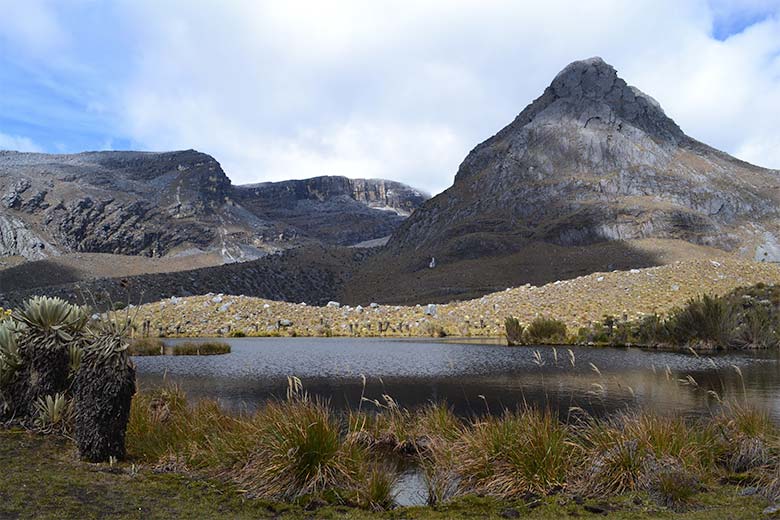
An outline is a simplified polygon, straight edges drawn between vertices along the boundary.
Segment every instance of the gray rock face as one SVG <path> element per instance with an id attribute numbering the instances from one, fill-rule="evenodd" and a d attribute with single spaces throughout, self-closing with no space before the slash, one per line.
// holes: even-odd
<path id="1" fill-rule="evenodd" d="M 304 244 L 325 243 L 349 244 L 388 236 L 426 197 L 401 184 L 380 180 L 352 180 L 334 177 L 243 187 L 233 186 L 217 161 L 204 153 L 188 150 L 162 153 L 136 152 L 93 152 L 71 155 L 54 155 L 0 151 L 0 216 L 4 217 L 4 244 L 0 254 L 22 250 L 27 258 L 38 258 L 53 250 L 41 244 L 53 244 L 63 252 L 98 252 L 130 255 L 159 256 L 186 251 L 219 251 L 226 262 L 250 259 Z"/>
<path id="2" fill-rule="evenodd" d="M 21 220 L 0 214 L 0 256 L 21 256 L 29 260 L 39 260 L 47 257 L 53 254 L 57 254 L 56 250 L 29 230 Z"/>
<path id="3" fill-rule="evenodd" d="M 764 244 L 761 255 L 769 257 L 774 248 L 765 236 L 778 236 L 779 172 L 749 165 L 686 136 L 655 100 L 620 79 L 614 68 L 597 57 L 571 64 L 558 74 L 546 91 L 497 134 L 476 147 L 461 164 L 452 187 L 425 203 L 393 235 L 387 247 L 395 253 L 418 257 L 421 265 L 423 252 L 444 262 L 521 250 L 526 243 L 542 241 L 567 246 L 579 246 L 607 240 L 651 238 L 673 238 L 754 256 L 759 245 Z"/>
<path id="4" fill-rule="evenodd" d="M 426 200 L 429 196 L 401 183 L 380 179 L 349 179 L 345 177 L 328 176 L 307 179 L 239 186 L 234 191 L 235 200 L 254 214 L 275 221 L 284 223 L 301 236 L 318 237 L 327 243 L 341 245 L 352 245 L 388 236 L 417 208 Z"/>

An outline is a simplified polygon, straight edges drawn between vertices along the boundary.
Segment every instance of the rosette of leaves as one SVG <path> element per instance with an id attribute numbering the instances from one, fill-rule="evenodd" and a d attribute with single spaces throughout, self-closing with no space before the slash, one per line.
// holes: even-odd
<path id="1" fill-rule="evenodd" d="M 36 413 L 35 404 L 47 395 L 65 394 L 69 387 L 69 346 L 82 341 L 82 334 L 88 318 L 86 310 L 70 304 L 59 298 L 35 297 L 26 301 L 21 309 L 14 312 L 12 316 L 17 328 L 16 337 L 18 344 L 19 365 L 14 379 L 6 390 L 10 397 L 14 415 L 21 419 L 33 417 Z"/>
<path id="2" fill-rule="evenodd" d="M 128 353 L 128 343 L 125 336 L 125 328 L 112 321 L 107 321 L 90 330 L 87 343 L 82 350 L 81 357 L 75 381 L 75 436 L 80 455 L 83 459 L 93 462 L 104 462 L 112 458 L 121 459 L 126 455 L 125 437 L 133 394 L 135 393 L 135 368 Z"/>

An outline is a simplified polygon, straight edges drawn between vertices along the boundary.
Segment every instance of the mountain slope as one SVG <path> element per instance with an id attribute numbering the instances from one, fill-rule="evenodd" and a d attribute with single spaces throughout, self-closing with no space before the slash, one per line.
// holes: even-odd
<path id="1" fill-rule="evenodd" d="M 598 57 L 570 64 L 555 77 L 550 86 L 506 127 L 471 151 L 459 168 L 453 186 L 425 203 L 393 234 L 385 252 L 371 261 L 398 267 L 391 276 L 406 281 L 432 298 L 469 294 L 528 282 L 541 283 L 594 271 L 654 265 L 683 257 L 734 254 L 758 260 L 780 261 L 778 205 L 780 198 L 779 172 L 747 164 L 686 136 L 655 100 L 619 78 L 615 69 Z M 364 274 L 363 286 L 379 286 L 376 275 Z M 648 248 L 643 240 L 662 240 Z M 479 269 L 465 280 L 464 270 Z M 428 269 L 432 257 L 436 257 L 436 269 Z M 402 301 L 406 296 L 397 293 L 391 299 Z"/>
<path id="2" fill-rule="evenodd" d="M 284 223 L 304 235 L 316 237 L 330 244 L 350 245 L 365 241 L 389 236 L 408 216 L 429 197 L 401 183 L 379 179 L 349 179 L 345 177 L 325 176 L 302 180 L 293 180 L 236 187 L 233 191 L 234 200 L 256 215 L 263 215 L 269 220 Z"/>
<path id="3" fill-rule="evenodd" d="M 192 150 L 160 153 L 142 152 L 93 152 L 70 155 L 0 152 L 0 256 L 22 256 L 31 261 L 72 252 L 106 253 L 158 257 L 166 255 L 216 252 L 225 261 L 244 260 L 301 245 L 316 243 L 350 244 L 388 236 L 406 216 L 427 198 L 408 186 L 381 180 L 353 180 L 325 177 L 307 180 L 249 186 L 233 186 L 217 161 L 208 155 Z M 329 221 L 342 227 L 336 232 L 316 223 Z M 300 197 L 280 197 L 284 191 Z M 394 211 L 383 211 L 387 205 Z M 334 189 L 322 190 L 330 184 Z"/>

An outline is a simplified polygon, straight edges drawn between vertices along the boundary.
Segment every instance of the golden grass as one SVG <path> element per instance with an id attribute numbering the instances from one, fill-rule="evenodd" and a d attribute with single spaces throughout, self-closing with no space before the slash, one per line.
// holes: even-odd
<path id="1" fill-rule="evenodd" d="M 441 503 L 457 496 L 478 494 L 504 500 L 561 493 L 601 497 L 645 491 L 671 509 L 687 508 L 702 483 L 713 483 L 731 474 L 756 470 L 767 494 L 780 495 L 780 462 L 775 428 L 765 414 L 744 405 L 726 405 L 708 420 L 661 416 L 646 412 L 619 413 L 605 418 L 583 418 L 568 424 L 549 411 L 527 407 L 497 416 L 486 416 L 463 422 L 445 404 L 432 404 L 413 412 L 401 408 L 390 398 L 347 413 L 336 413 L 326 401 L 309 397 L 294 377 L 286 400 L 268 401 L 252 414 L 230 415 L 214 401 L 205 400 L 191 405 L 175 386 L 135 395 L 127 435 L 128 454 L 135 460 L 168 471 L 198 472 L 235 483 L 250 496 L 286 501 L 315 497 L 374 510 L 392 508 L 399 455 L 419 466 L 426 484 L 431 505 Z"/>
<path id="2" fill-rule="evenodd" d="M 539 316 L 552 316 L 564 322 L 570 331 L 599 322 L 606 314 L 631 320 L 655 313 L 663 315 L 700 294 L 722 295 L 738 287 L 760 283 L 780 283 L 780 266 L 731 258 L 717 260 L 691 259 L 657 267 L 625 271 L 593 274 L 540 286 L 525 285 L 471 300 L 438 305 L 436 316 L 425 316 L 425 306 L 399 306 L 385 305 L 360 309 L 343 305 L 340 309 L 304 305 L 237 296 L 221 296 L 216 304 L 214 297 L 200 296 L 183 298 L 174 304 L 167 300 L 140 306 L 134 319 L 138 332 L 146 319 L 154 330 L 161 328 L 167 336 L 177 335 L 177 324 L 189 323 L 179 329 L 178 335 L 188 337 L 219 336 L 241 333 L 248 336 L 423 336 L 442 333 L 451 336 L 503 336 L 506 316 L 514 316 L 525 326 Z M 280 320 L 291 320 L 292 326 L 277 327 Z M 224 305 L 229 305 L 229 312 L 219 312 Z"/>

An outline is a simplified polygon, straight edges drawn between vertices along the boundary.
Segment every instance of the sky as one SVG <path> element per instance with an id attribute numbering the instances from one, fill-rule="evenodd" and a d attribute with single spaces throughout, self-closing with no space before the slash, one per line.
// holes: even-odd
<path id="1" fill-rule="evenodd" d="M 235 184 L 329 175 L 397 179 L 434 195 L 451 185 L 459 164 L 475 145 L 495 134 L 542 92 L 558 71 L 571 61 L 598 55 L 617 68 L 619 75 L 656 99 L 687 134 L 745 160 L 780 169 L 780 0 L 601 0 L 579 1 L 465 0 L 367 1 L 115 0 L 0 0 L 0 149 L 68 153 L 90 150 L 168 150 L 193 148 L 215 156 Z"/>

